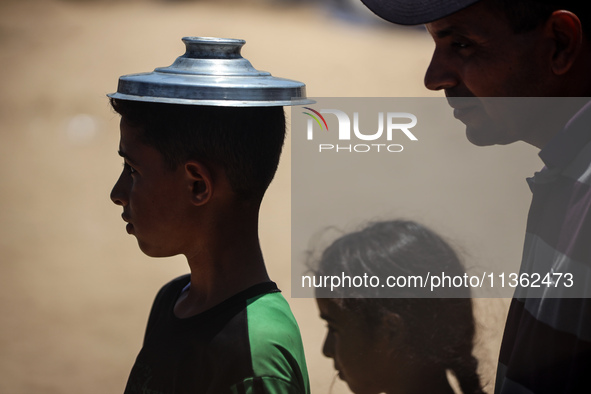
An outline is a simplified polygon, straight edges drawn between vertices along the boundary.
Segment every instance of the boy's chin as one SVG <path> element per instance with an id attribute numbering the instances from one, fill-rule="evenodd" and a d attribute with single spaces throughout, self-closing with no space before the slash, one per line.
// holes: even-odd
<path id="1" fill-rule="evenodd" d="M 156 258 L 171 257 L 181 253 L 171 251 L 164 248 L 159 247 L 149 244 L 138 239 L 138 245 L 141 251 L 146 255 L 150 257 Z"/>

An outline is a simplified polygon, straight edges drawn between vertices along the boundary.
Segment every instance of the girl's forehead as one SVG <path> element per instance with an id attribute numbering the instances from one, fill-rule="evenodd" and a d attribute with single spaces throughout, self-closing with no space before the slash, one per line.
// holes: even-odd
<path id="1" fill-rule="evenodd" d="M 320 313 L 320 317 L 325 320 L 333 320 L 337 318 L 343 314 L 343 309 L 337 301 L 336 299 L 324 298 L 317 298 L 316 300 Z"/>
<path id="2" fill-rule="evenodd" d="M 364 319 L 363 315 L 344 306 L 343 303 L 343 299 L 316 298 L 320 314 L 320 317 L 328 322 L 337 323 L 345 323 L 349 325 L 362 325 Z"/>

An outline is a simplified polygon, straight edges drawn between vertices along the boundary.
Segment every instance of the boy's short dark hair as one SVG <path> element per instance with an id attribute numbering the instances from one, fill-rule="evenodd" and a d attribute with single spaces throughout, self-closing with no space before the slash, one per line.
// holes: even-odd
<path id="1" fill-rule="evenodd" d="M 277 168 L 285 137 L 285 116 L 283 107 L 229 107 L 188 105 L 141 102 L 111 98 L 110 102 L 115 111 L 131 124 L 142 129 L 141 141 L 147 145 L 156 148 L 163 156 L 171 171 L 191 159 L 221 166 L 224 170 L 234 191 L 241 200 L 261 199 L 273 178 Z"/>

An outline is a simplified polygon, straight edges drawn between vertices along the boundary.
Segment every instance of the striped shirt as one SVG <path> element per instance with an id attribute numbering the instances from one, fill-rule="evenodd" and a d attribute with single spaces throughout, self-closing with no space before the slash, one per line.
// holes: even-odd
<path id="1" fill-rule="evenodd" d="M 539 289 L 520 289 L 516 291 L 508 315 L 498 365 L 495 393 L 591 393 L 591 299 L 587 298 L 591 289 L 591 101 L 583 107 L 539 154 L 546 166 L 528 180 L 533 196 L 529 213 L 521 269 L 521 273 L 552 274 L 554 278 L 566 274 L 572 274 L 573 288 L 569 289 L 563 286 L 551 286 Z"/>

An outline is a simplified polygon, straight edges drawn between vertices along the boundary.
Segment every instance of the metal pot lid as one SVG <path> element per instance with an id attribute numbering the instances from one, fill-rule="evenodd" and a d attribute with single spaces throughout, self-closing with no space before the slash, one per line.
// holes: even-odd
<path id="1" fill-rule="evenodd" d="M 285 106 L 315 103 L 306 97 L 305 84 L 297 81 L 274 77 L 268 72 L 256 70 L 248 60 L 242 57 L 240 51 L 246 41 L 239 39 L 230 39 L 207 37 L 185 37 L 181 40 L 187 45 L 185 54 L 177 58 L 170 67 L 157 68 L 151 73 L 130 74 L 120 77 L 116 93 L 106 95 L 116 99 L 150 102 L 197 105 L 232 106 L 242 107 L 257 106 Z"/>

